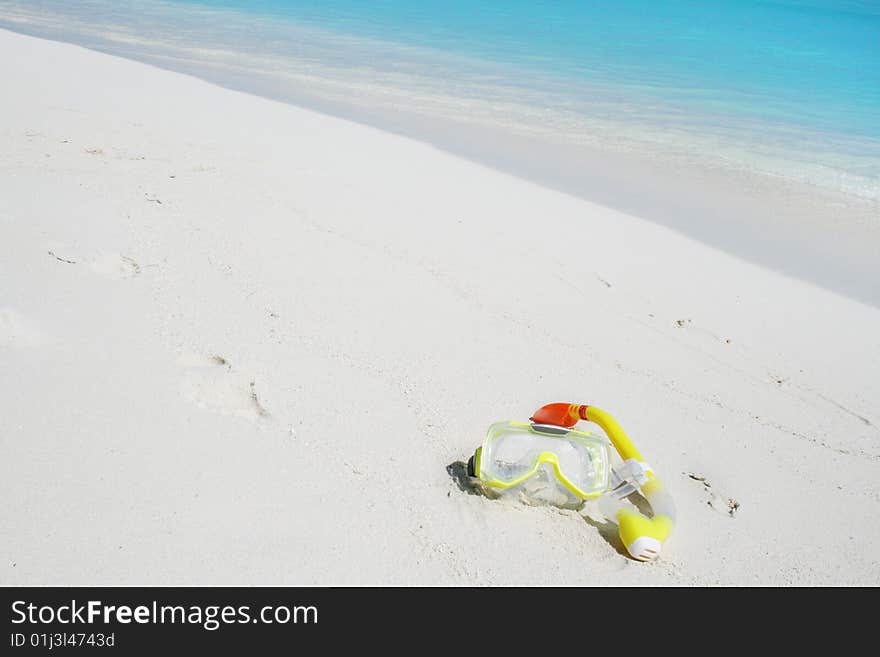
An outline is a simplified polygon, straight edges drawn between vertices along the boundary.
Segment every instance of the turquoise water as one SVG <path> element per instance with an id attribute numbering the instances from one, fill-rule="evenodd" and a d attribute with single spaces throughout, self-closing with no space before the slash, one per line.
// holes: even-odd
<path id="1" fill-rule="evenodd" d="M 267 0 L 248 2 L 201 0 L 190 4 L 229 8 L 286 18 L 323 28 L 474 57 L 516 67 L 530 75 L 548 74 L 577 81 L 609 83 L 651 94 L 671 102 L 763 118 L 772 118 L 876 138 L 880 137 L 880 3 L 832 0 L 590 0 L 545 2 L 504 0 L 386 0 L 371 2 L 344 0 Z"/>
<path id="2" fill-rule="evenodd" d="M 710 154 L 724 164 L 805 181 L 874 199 L 880 198 L 880 0 L 558 0 L 550 2 L 507 0 L 375 0 L 197 0 L 122 2 L 87 0 L 81 2 L 0 0 L 0 26 L 65 40 L 157 63 L 281 99 L 347 109 L 355 115 L 402 114 L 496 126 L 570 143 L 601 143 L 632 150 L 675 152 L 697 160 Z"/>

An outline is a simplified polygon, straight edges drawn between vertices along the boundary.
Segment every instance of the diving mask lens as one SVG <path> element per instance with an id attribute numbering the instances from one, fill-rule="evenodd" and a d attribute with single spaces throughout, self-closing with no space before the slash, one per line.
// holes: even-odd
<path id="1" fill-rule="evenodd" d="M 484 441 L 479 457 L 478 475 L 489 487 L 500 489 L 507 489 L 523 485 L 537 475 L 546 479 L 549 472 L 556 483 L 578 498 L 594 497 L 606 491 L 610 481 L 610 451 L 608 443 L 604 438 L 584 432 L 559 428 L 511 422 L 503 422 L 491 426 Z"/>

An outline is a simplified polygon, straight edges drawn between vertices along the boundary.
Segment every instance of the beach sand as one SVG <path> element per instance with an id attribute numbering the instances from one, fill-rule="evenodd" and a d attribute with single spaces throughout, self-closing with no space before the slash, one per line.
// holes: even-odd
<path id="1" fill-rule="evenodd" d="M 0 31 L 0 498 L 0 584 L 879 584 L 880 434 L 880 309 L 724 253 L 660 225 L 469 162 L 414 140 L 77 47 Z M 480 496 L 464 475 L 464 465 L 492 421 L 527 418 L 538 406 L 552 401 L 591 403 L 613 412 L 669 487 L 680 510 L 676 530 L 658 561 L 644 565 L 626 558 L 612 527 L 572 512 Z"/>

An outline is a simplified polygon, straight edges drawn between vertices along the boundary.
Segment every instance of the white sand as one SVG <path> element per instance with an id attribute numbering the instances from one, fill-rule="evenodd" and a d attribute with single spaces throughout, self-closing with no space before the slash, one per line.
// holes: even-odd
<path id="1" fill-rule="evenodd" d="M 543 583 L 566 584 L 879 584 L 880 486 L 880 310 L 726 255 L 657 225 L 481 167 L 419 143 L 349 122 L 215 87 L 192 78 L 78 48 L 0 30 L 0 584 L 234 583 L 239 584 Z M 613 411 L 670 487 L 679 506 L 680 522 L 660 561 L 646 565 L 626 559 L 611 534 L 573 513 L 492 500 L 461 490 L 455 477 L 493 420 L 522 419 L 549 401 L 589 402 Z"/>

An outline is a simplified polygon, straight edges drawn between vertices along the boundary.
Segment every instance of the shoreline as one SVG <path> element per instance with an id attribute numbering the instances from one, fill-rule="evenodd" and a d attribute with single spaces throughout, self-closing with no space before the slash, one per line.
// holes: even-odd
<path id="1" fill-rule="evenodd" d="M 7 584 L 564 584 L 568 585 L 859 584 L 880 582 L 880 569 L 871 549 L 880 534 L 867 519 L 880 513 L 877 470 L 880 429 L 880 309 L 734 257 L 659 224 L 523 180 L 401 136 L 80 47 L 0 30 L 0 69 L 9 97 L 0 107 L 0 271 L 0 497 L 0 582 Z M 614 413 L 663 479 L 679 509 L 679 523 L 659 562 L 646 566 L 630 561 L 592 518 L 468 494 L 456 476 L 492 421 L 527 418 L 541 403 L 564 401 L 596 404 Z"/>
<path id="2" fill-rule="evenodd" d="M 238 77 L 230 70 L 208 62 L 185 62 L 148 52 L 108 53 L 199 78 L 223 87 L 306 108 L 425 142 L 441 150 L 559 191 L 658 223 L 736 256 L 880 307 L 880 264 L 872 246 L 880 241 L 880 202 L 757 171 L 751 171 L 714 159 L 694 160 L 692 155 L 669 150 L 637 152 L 607 144 L 563 143 L 558 135 L 529 135 L 515 129 L 462 121 L 437 115 L 431 116 L 400 106 L 353 103 L 319 94 L 307 87 L 278 86 L 278 80 L 250 71 Z"/>

